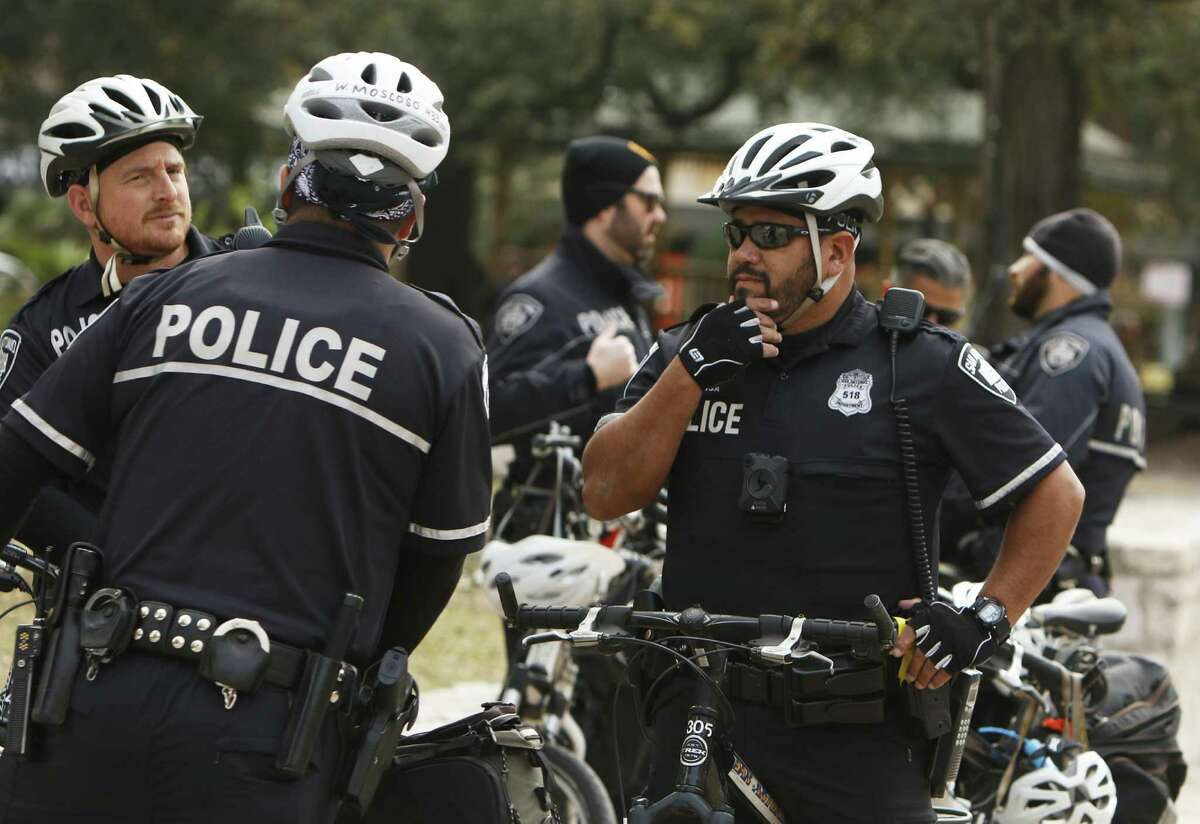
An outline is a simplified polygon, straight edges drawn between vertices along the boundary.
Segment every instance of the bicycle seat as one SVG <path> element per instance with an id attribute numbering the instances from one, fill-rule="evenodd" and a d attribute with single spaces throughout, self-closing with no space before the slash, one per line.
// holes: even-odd
<path id="1" fill-rule="evenodd" d="M 1046 629 L 1060 628 L 1082 635 L 1090 636 L 1113 634 L 1121 629 L 1127 617 L 1127 607 L 1116 598 L 1107 597 L 1075 603 L 1061 604 L 1048 604 L 1036 607 L 1031 611 Z"/>

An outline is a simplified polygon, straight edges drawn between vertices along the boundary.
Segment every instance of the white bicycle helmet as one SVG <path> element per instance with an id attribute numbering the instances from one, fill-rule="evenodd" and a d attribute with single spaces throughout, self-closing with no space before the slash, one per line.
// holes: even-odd
<path id="1" fill-rule="evenodd" d="M 413 65 L 381 52 L 341 53 L 321 60 L 299 81 L 285 105 L 285 128 L 311 151 L 347 150 L 370 153 L 405 170 L 417 180 L 429 176 L 446 156 L 450 138 L 450 124 L 443 110 L 443 95 L 437 85 Z"/>
<path id="2" fill-rule="evenodd" d="M 542 535 L 532 535 L 512 544 L 494 539 L 484 547 L 475 581 L 486 588 L 487 597 L 499 614 L 504 615 L 493 579 L 501 572 L 507 572 L 512 579 L 518 602 L 538 606 L 563 606 L 582 607 L 594 605 L 605 594 L 612 579 L 624 570 L 625 563 L 620 554 L 600 544 Z"/>
<path id="3" fill-rule="evenodd" d="M 1043 766 L 1023 774 L 1012 783 L 1005 806 L 995 811 L 992 820 L 997 824 L 1111 824 L 1117 808 L 1117 792 L 1110 769 L 1098 752 L 1087 751 L 1077 755 L 1064 771 L 1051 758 L 1047 758 Z"/>
<path id="4" fill-rule="evenodd" d="M 53 107 L 39 129 L 38 143 L 41 154 L 41 178 L 50 197 L 62 197 L 72 183 L 82 179 L 95 164 L 113 156 L 124 143 L 145 143 L 147 136 L 161 137 L 177 143 L 181 150 L 191 147 L 202 119 L 181 98 L 154 80 L 121 74 L 88 81 L 61 98 Z"/>
<path id="5" fill-rule="evenodd" d="M 819 123 L 785 123 L 769 127 L 752 136 L 733 156 L 709 192 L 699 198 L 699 202 L 718 206 L 730 213 L 738 206 L 761 205 L 801 216 L 806 220 L 816 269 L 816 283 L 798 312 L 803 312 L 832 288 L 841 275 L 822 280 L 819 232 L 846 230 L 858 237 L 859 220 L 878 221 L 883 211 L 882 183 L 880 174 L 873 161 L 874 149 L 872 142 L 839 128 Z"/>

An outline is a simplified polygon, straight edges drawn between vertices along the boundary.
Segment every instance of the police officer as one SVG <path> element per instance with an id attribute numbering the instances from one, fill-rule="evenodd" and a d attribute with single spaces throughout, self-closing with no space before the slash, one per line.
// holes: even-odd
<path id="1" fill-rule="evenodd" d="M 884 293 L 892 284 L 922 292 L 925 298 L 924 320 L 950 328 L 955 328 L 964 315 L 971 282 L 970 263 L 960 249 L 947 242 L 932 238 L 919 238 L 906 243 L 899 252 L 893 279 L 885 279 L 882 285 Z"/>
<path id="2" fill-rule="evenodd" d="M 1030 329 L 995 348 L 990 355 L 998 370 L 1010 382 L 1027 408 L 1063 447 L 1088 496 L 1056 585 L 1089 587 L 1101 595 L 1108 593 L 1111 576 L 1105 536 L 1133 474 L 1145 468 L 1146 405 L 1137 374 L 1107 318 L 1113 306 L 1108 289 L 1120 269 L 1121 249 L 1119 234 L 1109 221 L 1093 210 L 1080 208 L 1052 215 L 1035 224 L 1023 242 L 1024 252 L 1008 269 L 1012 287 L 1008 304 L 1015 314 L 1034 323 Z M 964 547 L 975 561 L 991 557 L 1003 526 L 991 512 L 967 537 Z"/>
<path id="3" fill-rule="evenodd" d="M 0 430 L 0 526 L 9 528 L 41 479 L 81 475 L 119 431 L 112 482 L 102 515 L 103 585 L 129 589 L 143 605 L 130 649 L 76 679 L 65 726 L 38 726 L 40 757 L 29 763 L 0 756 L 0 805 L 13 820 L 331 822 L 340 745 L 329 714 L 306 773 L 285 781 L 274 772 L 289 715 L 303 699 L 305 651 L 324 651 L 345 592 L 366 599 L 346 656 L 362 673 L 383 645 L 416 646 L 453 591 L 465 554 L 480 548 L 487 528 L 491 474 L 483 343 L 478 328 L 445 297 L 403 285 L 388 274 L 388 260 L 420 234 L 424 198 L 420 186 L 446 154 L 450 134 L 441 92 L 418 68 L 383 53 L 355 53 L 326 58 L 300 80 L 287 103 L 285 123 L 294 140 L 281 180 L 281 208 L 286 225 L 261 249 L 216 254 L 130 284 L 6 416 Z M 220 627 L 267 666 L 260 687 L 231 692 L 222 676 Z"/>
<path id="4" fill-rule="evenodd" d="M 183 152 L 192 145 L 202 119 L 179 97 L 154 80 L 119 74 L 88 81 L 58 100 L 39 130 L 42 181 L 51 198 L 63 197 L 90 237 L 90 258 L 47 283 L 16 313 L 0 337 L 0 408 L 7 410 L 104 310 L 134 277 L 218 250 L 220 245 L 191 226 L 191 210 Z M 35 547 L 64 547 L 72 540 L 94 537 L 109 473 L 106 459 L 101 469 L 66 487 L 47 487 L 23 526 L 20 537 Z"/>
<path id="5" fill-rule="evenodd" d="M 936 564 L 936 538 L 923 554 L 911 548 L 896 414 L 904 412 L 919 465 L 920 526 L 932 537 L 938 497 L 952 467 L 963 473 L 981 508 L 1019 499 L 1003 551 L 976 604 L 960 611 L 942 603 L 918 605 L 912 624 L 921 632 L 910 676 L 920 688 L 944 684 L 951 673 L 982 659 L 1005 633 L 1004 614 L 1020 615 L 1056 566 L 1074 526 L 1083 496 L 1060 448 L 1019 404 L 1011 388 L 957 334 L 927 323 L 899 342 L 893 368 L 885 319 L 854 288 L 854 255 L 862 220 L 877 220 L 882 212 L 881 182 L 870 142 L 832 126 L 792 122 L 764 129 L 740 148 L 703 201 L 727 210 L 729 303 L 701 308 L 686 324 L 664 331 L 611 416 L 603 420 L 584 453 L 585 505 L 601 519 L 643 506 L 669 477 L 671 500 L 663 595 L 670 610 L 698 604 L 715 613 L 777 613 L 861 619 L 863 596 L 876 592 L 890 610 L 933 587 L 932 572 L 915 554 Z M 786 698 L 762 686 L 763 679 L 734 678 L 730 686 L 738 716 L 732 744 L 782 805 L 788 821 L 933 822 L 924 770 L 927 747 L 889 697 L 881 722 L 788 726 L 782 709 Z M 656 793 L 669 790 L 687 696 L 685 684 L 658 713 Z M 745 501 L 746 464 L 775 466 L 771 487 L 782 493 L 765 508 Z M 894 655 L 914 645 L 914 631 L 905 629 Z"/>
<path id="6" fill-rule="evenodd" d="M 642 272 L 652 257 L 657 233 L 665 219 L 661 178 L 653 155 L 632 141 L 598 135 L 573 141 L 568 147 L 562 175 L 562 194 L 567 224 L 553 253 L 503 291 L 488 340 L 491 363 L 492 429 L 496 442 L 516 444 L 518 455 L 510 469 L 510 484 L 525 480 L 531 466 L 529 456 L 530 435 L 556 420 L 586 438 L 601 415 L 612 410 L 622 387 L 648 349 L 653 332 L 641 303 L 659 294 L 659 287 Z M 497 518 L 501 511 L 506 493 L 497 504 Z M 521 537 L 514 531 L 504 537 Z"/>

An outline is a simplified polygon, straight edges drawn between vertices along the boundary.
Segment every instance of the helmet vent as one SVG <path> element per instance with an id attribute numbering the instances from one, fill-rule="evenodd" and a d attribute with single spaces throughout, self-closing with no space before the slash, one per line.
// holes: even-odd
<path id="1" fill-rule="evenodd" d="M 92 103 L 89 107 L 93 114 L 102 116 L 111 121 L 118 121 L 128 119 L 119 114 L 108 108 Z"/>
<path id="2" fill-rule="evenodd" d="M 149 85 L 143 84 L 143 88 L 149 99 L 154 110 L 157 112 L 162 110 L 163 103 L 159 94 L 151 87 Z"/>
<path id="3" fill-rule="evenodd" d="M 368 84 L 375 84 L 376 78 L 376 68 L 374 63 L 370 63 L 364 68 L 361 74 L 361 79 Z"/>
<path id="4" fill-rule="evenodd" d="M 417 128 L 408 134 L 411 138 L 425 146 L 432 148 L 441 145 L 441 139 L 437 131 L 431 128 Z"/>
<path id="5" fill-rule="evenodd" d="M 833 172 L 826 170 L 819 170 L 810 173 L 802 178 L 784 179 L 770 188 L 774 190 L 798 190 L 819 188 L 831 182 L 837 176 Z"/>
<path id="6" fill-rule="evenodd" d="M 180 98 L 174 95 L 173 94 L 170 98 L 171 103 L 176 111 L 182 111 L 185 109 L 185 105 Z"/>
<path id="7" fill-rule="evenodd" d="M 333 79 L 332 75 L 325 69 L 320 67 L 314 67 L 308 78 L 308 82 L 314 82 L 329 81 Z"/>
<path id="8" fill-rule="evenodd" d="M 761 149 L 770 139 L 771 135 L 767 134 L 754 143 L 747 152 L 742 163 L 742 169 L 749 169 L 751 164 Z"/>
<path id="9" fill-rule="evenodd" d="M 833 144 L 830 149 L 831 153 L 852 150 L 857 148 L 854 144 L 844 141 L 838 141 Z"/>
<path id="10" fill-rule="evenodd" d="M 407 72 L 402 72 L 397 85 L 397 91 L 403 93 L 411 93 L 412 89 L 412 84 Z"/>
<path id="11" fill-rule="evenodd" d="M 359 105 L 367 115 L 377 122 L 388 123 L 396 120 L 401 116 L 401 112 L 394 108 L 389 106 L 379 104 L 367 103 L 363 103 Z"/>
<path id="12" fill-rule="evenodd" d="M 93 136 L 93 132 L 81 124 L 72 122 L 67 122 L 56 125 L 44 133 L 54 138 L 65 139 L 73 139 L 91 137 Z"/>
<path id="13" fill-rule="evenodd" d="M 134 101 L 121 91 L 106 86 L 102 89 L 110 99 L 125 109 L 135 112 L 140 112 L 140 107 Z"/>
<path id="14" fill-rule="evenodd" d="M 329 120 L 339 120 L 343 118 L 343 114 L 339 108 L 334 104 L 326 100 L 316 99 L 305 101 L 303 105 L 305 111 L 314 117 Z"/>
<path id="15" fill-rule="evenodd" d="M 789 161 L 783 164 L 780 169 L 786 169 L 806 162 L 820 156 L 820 152 L 810 151 L 804 153 Z"/>
<path id="16" fill-rule="evenodd" d="M 809 140 L 811 135 L 805 134 L 801 134 L 789 140 L 782 145 L 776 148 L 762 165 L 759 172 L 759 176 L 765 176 L 768 172 L 774 168 L 776 164 L 795 149 Z"/>

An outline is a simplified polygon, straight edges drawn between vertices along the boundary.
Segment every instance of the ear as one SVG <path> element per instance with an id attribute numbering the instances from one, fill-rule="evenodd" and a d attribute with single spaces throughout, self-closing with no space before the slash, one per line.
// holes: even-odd
<path id="1" fill-rule="evenodd" d="M 96 226 L 96 218 L 89 191 L 85 186 L 78 184 L 73 184 L 67 189 L 66 198 L 69 206 L 76 217 L 86 228 L 91 229 Z"/>
<path id="2" fill-rule="evenodd" d="M 416 220 L 416 213 L 414 209 L 408 216 L 403 223 L 394 233 L 394 235 L 398 241 L 404 241 L 410 236 L 415 226 Z"/>
<path id="3" fill-rule="evenodd" d="M 894 285 L 890 279 L 884 279 L 881 283 L 881 296 L 885 295 L 890 288 Z"/>
<path id="4" fill-rule="evenodd" d="M 855 246 L 854 238 L 849 232 L 840 231 L 828 236 L 828 268 L 831 276 L 833 272 L 843 273 L 853 265 Z"/>

